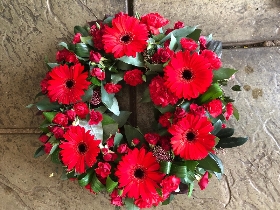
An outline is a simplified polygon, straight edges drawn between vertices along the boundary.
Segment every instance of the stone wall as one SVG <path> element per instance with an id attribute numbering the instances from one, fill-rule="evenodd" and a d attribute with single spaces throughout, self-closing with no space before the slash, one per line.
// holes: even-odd
<path id="1" fill-rule="evenodd" d="M 105 14 L 113 14 L 119 11 L 127 11 L 131 1 L 115 0 L 90 1 L 86 0 L 0 0 L 0 35 L 1 39 L 0 50 L 0 112 L 0 209 L 6 210 L 21 209 L 68 209 L 114 209 L 109 203 L 106 194 L 93 195 L 81 188 L 74 182 L 60 180 L 61 169 L 52 163 L 44 156 L 38 159 L 33 159 L 33 153 L 39 145 L 37 127 L 40 121 L 35 112 L 24 107 L 33 101 L 35 96 L 40 90 L 39 82 L 44 76 L 47 70 L 44 63 L 44 58 L 54 62 L 58 42 L 70 40 L 73 35 L 73 28 L 76 24 L 81 25 Z M 280 114 L 278 105 L 280 101 L 280 75 L 279 71 L 280 61 L 280 48 L 276 47 L 266 48 L 231 48 L 223 51 L 223 59 L 224 66 L 240 69 L 230 85 L 239 84 L 243 89 L 231 96 L 236 99 L 236 105 L 240 112 L 241 118 L 238 122 L 231 120 L 230 124 L 236 127 L 237 134 L 249 136 L 249 141 L 242 148 L 228 149 L 219 155 L 224 162 L 225 174 L 222 180 L 218 181 L 213 177 L 207 189 L 201 192 L 197 185 L 192 198 L 188 198 L 184 195 L 178 195 L 169 206 L 155 208 L 167 210 L 171 209 L 180 210 L 192 208 L 196 210 L 209 209 L 264 209 L 278 209 L 280 205 L 280 169 L 279 162 L 280 143 L 279 124 Z M 279 31 L 280 23 L 280 4 L 278 0 L 242 0 L 233 1 L 215 0 L 210 2 L 206 0 L 197 1 L 193 0 L 157 0 L 153 1 L 143 0 L 134 0 L 133 5 L 133 11 L 142 14 L 150 12 L 158 12 L 167 18 L 171 19 L 171 25 L 178 20 L 184 21 L 186 25 L 200 25 L 204 34 L 213 33 L 214 38 L 234 46 L 236 42 L 253 42 L 280 39 Z M 137 109 L 139 126 L 146 130 L 149 116 L 149 111 L 145 105 L 138 105 Z M 124 95 L 124 106 L 128 106 L 129 99 Z"/>

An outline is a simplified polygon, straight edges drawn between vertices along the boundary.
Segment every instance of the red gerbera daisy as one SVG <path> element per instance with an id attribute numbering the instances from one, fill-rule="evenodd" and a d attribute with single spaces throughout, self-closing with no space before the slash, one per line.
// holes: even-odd
<path id="1" fill-rule="evenodd" d="M 67 166 L 69 171 L 73 169 L 78 173 L 84 173 L 87 167 L 92 167 L 95 162 L 96 162 L 96 158 L 100 150 L 99 147 L 101 140 L 94 140 L 94 136 L 90 134 L 90 131 L 85 131 L 84 127 L 76 126 L 71 126 L 67 132 L 63 136 L 66 141 L 61 143 L 59 147 L 62 149 L 60 153 L 62 158 L 62 162 Z"/>
<path id="2" fill-rule="evenodd" d="M 145 24 L 140 24 L 139 19 L 123 14 L 116 16 L 112 21 L 112 28 L 105 26 L 105 31 L 103 37 L 104 48 L 107 53 L 113 53 L 115 58 L 119 58 L 125 55 L 127 56 L 131 56 L 135 57 L 137 52 L 142 52 L 146 48 L 148 36 L 148 31 Z"/>
<path id="3" fill-rule="evenodd" d="M 208 152 L 212 152 L 215 145 L 215 136 L 209 133 L 214 129 L 211 123 L 207 118 L 207 117 L 189 114 L 177 123 L 171 126 L 168 130 L 173 136 L 171 139 L 171 144 L 175 155 L 179 155 L 182 158 L 189 160 L 200 160 L 204 158 L 208 155 Z"/>
<path id="4" fill-rule="evenodd" d="M 165 80 L 166 80 L 165 84 L 176 96 L 180 98 L 184 98 L 189 100 L 192 98 L 197 98 L 201 94 L 205 92 L 211 84 L 212 80 L 213 74 L 211 70 L 209 70 L 209 62 L 202 56 L 196 53 L 190 54 L 189 50 L 184 52 L 180 51 L 173 56 L 168 64 L 164 70 L 165 75 Z"/>
<path id="5" fill-rule="evenodd" d="M 127 195 L 127 197 L 137 199 L 141 196 L 145 200 L 149 200 L 152 196 L 152 195 L 157 193 L 156 188 L 159 188 L 159 184 L 162 180 L 164 176 L 159 170 L 160 166 L 155 157 L 154 157 L 152 152 L 148 152 L 142 147 L 139 151 L 136 147 L 135 149 L 129 151 L 127 155 L 123 156 L 121 161 L 120 161 L 115 174 L 119 179 L 119 187 L 122 188 L 123 186 L 123 196 Z"/>
<path id="6" fill-rule="evenodd" d="M 84 68 L 81 64 L 77 64 L 69 68 L 67 65 L 63 65 L 55 67 L 48 75 L 52 78 L 48 80 L 48 95 L 51 101 L 57 101 L 62 104 L 67 104 L 74 103 L 81 100 L 81 96 L 84 95 L 84 90 L 86 90 L 90 84 L 91 83 L 86 80 L 88 76 L 87 72 L 83 72 Z"/>

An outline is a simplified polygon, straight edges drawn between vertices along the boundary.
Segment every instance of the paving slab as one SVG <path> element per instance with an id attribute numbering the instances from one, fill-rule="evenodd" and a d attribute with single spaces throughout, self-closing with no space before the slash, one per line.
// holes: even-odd
<path id="1" fill-rule="evenodd" d="M 134 2 L 134 12 L 139 12 L 141 15 L 152 12 L 158 12 L 162 15 L 170 20 L 170 26 L 173 27 L 174 22 L 179 20 L 184 22 L 187 25 L 199 25 L 205 35 L 212 33 L 215 39 L 225 42 L 241 42 L 278 39 L 280 38 L 280 33 L 279 29 L 280 25 L 280 0 L 237 0 L 233 1 L 227 0 L 215 0 L 211 1 L 207 0 L 199 0 L 201 1 L 193 0 L 162 0 L 160 1 L 138 0 Z"/>
<path id="2" fill-rule="evenodd" d="M 23 1 L 15 0 L 2 0 L 0 3 L 0 33 L 1 41 L 0 48 L 1 52 L 0 57 L 0 112 L 3 113 L 0 117 L 0 128 L 24 128 L 37 127 L 40 120 L 35 115 L 35 111 L 30 111 L 24 107 L 33 101 L 34 97 L 40 90 L 40 81 L 43 79 L 47 69 L 44 63 L 45 57 L 54 63 L 55 55 L 57 49 L 57 44 L 62 41 L 71 41 L 74 33 L 73 29 L 75 25 L 84 25 L 88 21 L 95 20 L 93 11 L 98 18 L 103 18 L 105 14 L 113 14 L 121 11 L 125 11 L 125 0 L 86 1 L 84 0 L 51 0 L 41 1 L 27 0 Z"/>
<path id="3" fill-rule="evenodd" d="M 186 199 L 182 202 L 179 197 L 173 206 L 176 210 L 176 204 L 181 203 L 186 209 L 195 206 L 195 209 L 235 209 L 278 209 L 280 201 L 280 184 L 279 180 L 280 168 L 279 164 L 280 144 L 280 135 L 279 131 L 280 117 L 279 107 L 280 99 L 280 74 L 279 70 L 280 62 L 279 58 L 280 54 L 280 48 L 276 47 L 262 48 L 238 49 L 224 50 L 222 59 L 224 67 L 234 68 L 239 70 L 225 89 L 226 93 L 236 100 L 234 105 L 238 108 L 240 115 L 240 120 L 231 119 L 228 124 L 228 127 L 234 127 L 236 131 L 235 136 L 249 136 L 249 141 L 241 147 L 232 149 L 228 149 L 218 155 L 223 160 L 225 169 L 225 175 L 221 181 L 211 180 L 212 184 L 206 191 L 201 192 L 198 187 L 194 195 L 194 199 Z M 153 116 L 153 111 L 150 104 L 138 104 L 138 126 L 145 132 L 151 131 Z M 242 92 L 234 92 L 229 90 L 234 85 L 241 85 Z M 138 100 L 140 100 L 144 87 L 138 88 Z"/>

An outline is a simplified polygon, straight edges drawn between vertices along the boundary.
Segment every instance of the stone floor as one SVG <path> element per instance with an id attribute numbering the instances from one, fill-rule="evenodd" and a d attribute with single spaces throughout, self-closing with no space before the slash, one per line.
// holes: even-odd
<path id="1" fill-rule="evenodd" d="M 116 0 L 91 1 L 85 0 L 46 0 L 42 1 L 28 0 L 0 0 L 0 34 L 1 40 L 0 51 L 0 142 L 0 209 L 6 210 L 21 209 L 35 210 L 60 209 L 75 210 L 102 209 L 114 209 L 109 203 L 105 194 L 93 195 L 81 188 L 74 182 L 60 180 L 60 169 L 44 157 L 37 159 L 33 159 L 33 153 L 39 144 L 36 127 L 40 121 L 33 112 L 25 108 L 39 91 L 39 81 L 43 78 L 46 71 L 44 64 L 44 59 L 54 60 L 57 44 L 61 41 L 70 40 L 73 34 L 73 27 L 77 24 L 81 25 L 94 19 L 94 14 L 101 18 L 104 14 L 113 14 L 119 11 L 133 11 L 142 14 L 150 12 L 157 12 L 170 19 L 172 24 L 179 19 L 187 25 L 200 25 L 204 34 L 213 33 L 214 38 L 220 40 L 229 45 L 234 45 L 280 39 L 280 0 L 274 0 L 214 0 L 210 3 L 206 0 L 197 1 L 193 0 L 157 0 L 153 1 L 143 0 L 132 1 Z M 176 197 L 174 201 L 168 206 L 155 208 L 167 210 L 171 209 L 182 210 L 191 208 L 196 210 L 213 209 L 244 210 L 263 210 L 280 208 L 280 167 L 279 163 L 280 147 L 280 137 L 279 126 L 280 112 L 278 104 L 280 103 L 280 47 L 248 48 L 244 47 L 223 50 L 223 65 L 240 70 L 232 81 L 230 85 L 239 84 L 243 91 L 234 93 L 235 103 L 240 112 L 241 118 L 237 123 L 234 119 L 230 123 L 235 127 L 238 135 L 247 135 L 250 139 L 242 148 L 229 149 L 220 154 L 225 166 L 225 174 L 222 180 L 218 181 L 213 178 L 205 191 L 196 190 L 191 198 L 181 195 Z M 145 129 L 149 113 L 143 105 L 138 105 L 138 125 Z"/>

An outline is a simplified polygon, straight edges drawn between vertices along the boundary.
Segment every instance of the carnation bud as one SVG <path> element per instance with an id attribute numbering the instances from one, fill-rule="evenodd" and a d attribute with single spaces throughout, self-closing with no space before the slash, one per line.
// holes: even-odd
<path id="1" fill-rule="evenodd" d="M 132 145 L 135 146 L 139 144 L 140 142 L 141 141 L 137 138 L 133 138 L 135 139 L 132 139 Z"/>
<path id="2" fill-rule="evenodd" d="M 90 51 L 90 58 L 89 56 L 90 61 L 91 61 L 95 63 L 99 63 L 102 57 L 100 53 L 98 52 Z"/>
<path id="3" fill-rule="evenodd" d="M 127 144 L 120 144 L 117 149 L 117 152 L 121 154 L 127 153 L 128 152 L 128 148 Z"/>

